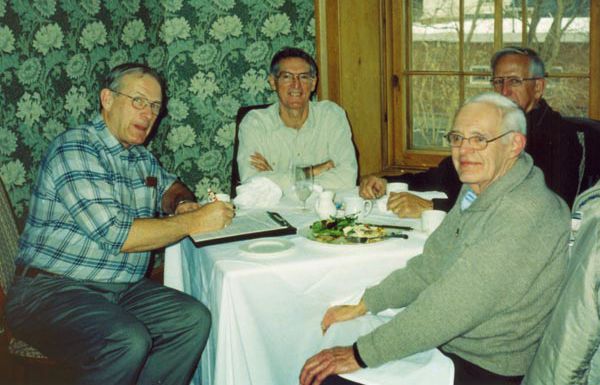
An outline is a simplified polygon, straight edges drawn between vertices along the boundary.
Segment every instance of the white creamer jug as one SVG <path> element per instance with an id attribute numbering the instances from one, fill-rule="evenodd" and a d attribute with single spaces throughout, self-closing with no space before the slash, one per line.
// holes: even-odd
<path id="1" fill-rule="evenodd" d="M 335 205 L 333 201 L 333 191 L 324 191 L 319 194 L 318 198 L 315 203 L 315 209 L 320 219 L 328 219 L 335 216 L 337 210 Z"/>

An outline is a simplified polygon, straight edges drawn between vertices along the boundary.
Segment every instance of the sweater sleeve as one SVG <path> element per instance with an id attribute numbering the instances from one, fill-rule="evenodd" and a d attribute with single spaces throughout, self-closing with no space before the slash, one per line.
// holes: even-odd
<path id="1" fill-rule="evenodd" d="M 464 247 L 461 253 L 441 275 L 419 293 L 413 301 L 390 321 L 370 333 L 359 338 L 357 342 L 360 355 L 370 368 L 439 346 L 471 330 L 510 306 L 524 295 L 551 259 L 566 251 L 566 230 L 561 238 L 550 241 L 547 234 L 541 234 L 536 222 L 539 217 L 532 214 L 526 207 L 518 206 L 501 207 L 495 215 L 494 221 L 487 223 L 483 235 Z M 399 281 L 409 274 L 407 269 L 404 273 L 395 273 L 396 277 L 385 280 L 377 291 L 414 290 L 402 295 L 404 300 L 415 295 L 414 284 L 408 285 Z M 385 304 L 385 300 L 374 301 L 368 291 L 366 297 L 367 306 L 376 310 Z M 411 269 L 419 273 L 428 269 L 424 261 L 416 260 Z M 547 258 L 540 258 L 541 245 L 549 251 Z M 514 218 L 519 218 L 519 224 L 507 227 L 506 223 L 514 223 Z M 377 298 L 390 298 L 391 294 L 380 293 Z"/>

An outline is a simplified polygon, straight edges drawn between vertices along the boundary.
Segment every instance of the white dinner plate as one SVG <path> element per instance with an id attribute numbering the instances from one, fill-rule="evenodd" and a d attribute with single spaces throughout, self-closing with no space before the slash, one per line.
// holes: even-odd
<path id="1" fill-rule="evenodd" d="M 265 238 L 252 241 L 242 244 L 239 248 L 244 252 L 252 256 L 263 257 L 278 256 L 294 247 L 294 244 L 290 241 L 286 239 L 278 238 Z"/>

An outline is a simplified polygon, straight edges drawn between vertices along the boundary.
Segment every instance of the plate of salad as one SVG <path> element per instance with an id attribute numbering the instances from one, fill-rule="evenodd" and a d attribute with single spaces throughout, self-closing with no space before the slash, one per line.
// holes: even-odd
<path id="1" fill-rule="evenodd" d="M 385 228 L 373 225 L 357 223 L 357 216 L 347 216 L 345 217 L 328 219 L 316 221 L 308 227 L 300 230 L 299 234 L 312 241 L 328 244 L 337 245 L 362 244 L 376 243 L 394 237 L 398 237 L 405 238 L 403 234 L 388 232 Z"/>

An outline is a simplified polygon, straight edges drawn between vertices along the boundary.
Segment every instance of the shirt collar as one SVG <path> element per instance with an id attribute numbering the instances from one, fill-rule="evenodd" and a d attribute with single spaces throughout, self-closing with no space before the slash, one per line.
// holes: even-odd
<path id="1" fill-rule="evenodd" d="M 278 121 L 278 125 L 272 127 L 273 130 L 282 129 L 288 129 L 286 130 L 294 129 L 285 125 L 279 114 L 280 105 L 279 101 L 270 106 L 271 112 L 276 117 L 276 121 Z M 314 102 L 309 101 L 309 105 L 308 116 L 306 120 L 300 129 L 306 131 L 307 131 L 315 126 L 315 122 L 316 118 L 313 112 L 314 110 Z"/>
<path id="2" fill-rule="evenodd" d="M 467 187 L 467 190 L 463 197 L 461 201 L 461 210 L 463 211 L 469 208 L 473 202 L 477 199 L 477 194 L 469 187 Z"/>

